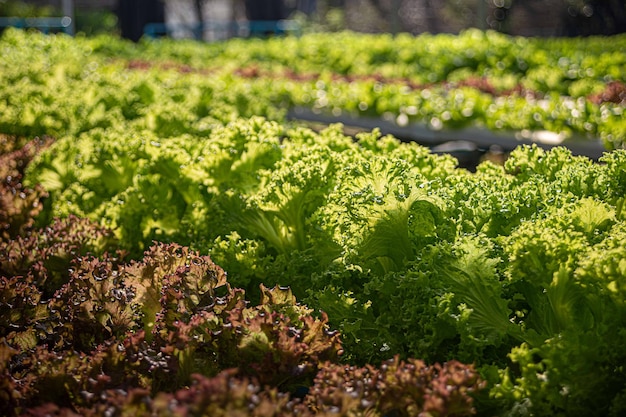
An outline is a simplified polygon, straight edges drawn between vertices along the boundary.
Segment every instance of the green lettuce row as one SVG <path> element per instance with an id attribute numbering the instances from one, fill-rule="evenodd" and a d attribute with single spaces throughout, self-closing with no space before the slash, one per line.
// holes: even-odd
<path id="1" fill-rule="evenodd" d="M 486 161 L 473 173 L 457 168 L 452 157 L 433 155 L 425 148 L 373 133 L 358 135 L 356 142 L 335 126 L 319 133 L 304 129 L 293 129 L 259 118 L 237 120 L 202 137 L 184 136 L 159 139 L 151 130 L 133 134 L 110 129 L 85 133 L 74 139 L 63 138 L 33 161 L 26 176 L 30 184 L 42 184 L 49 193 L 47 216 L 77 215 L 92 218 L 113 229 L 122 247 L 137 255 L 154 240 L 180 242 L 207 253 L 229 273 L 229 282 L 246 289 L 252 299 L 260 298 L 259 285 L 287 285 L 311 307 L 327 312 L 331 323 L 344 334 L 346 360 L 362 363 L 384 361 L 396 354 L 434 361 L 458 360 L 475 363 L 489 384 L 489 394 L 478 399 L 484 412 L 493 409 L 541 415 L 620 415 L 625 379 L 621 369 L 623 336 L 615 331 L 625 320 L 623 255 L 626 152 L 613 150 L 596 163 L 560 147 L 548 152 L 536 147 L 518 148 L 502 167 Z"/>
<path id="2" fill-rule="evenodd" d="M 235 71 L 258 62 L 273 62 L 275 49 L 289 42 L 302 42 L 305 50 L 308 42 L 316 52 L 324 44 L 307 37 L 301 40 L 291 38 L 259 42 L 208 45 L 189 43 L 149 43 L 133 46 L 111 39 L 111 44 L 119 46 L 119 54 L 102 38 L 73 40 L 64 36 L 48 37 L 11 30 L 3 35 L 1 45 L 13 64 L 0 66 L 5 82 L 0 90 L 0 129 L 6 133 L 30 136 L 48 134 L 58 136 L 73 135 L 93 129 L 128 124 L 137 128 L 154 130 L 160 136 L 207 133 L 214 125 L 231 121 L 238 117 L 262 116 L 282 121 L 288 109 L 299 106 L 330 114 L 383 118 L 402 126 L 425 125 L 434 130 L 475 126 L 492 130 L 510 132 L 547 130 L 559 135 L 559 140 L 576 139 L 602 140 L 608 149 L 620 147 L 624 137 L 623 103 L 619 103 L 619 94 L 603 99 L 617 102 L 591 100 L 591 96 L 603 93 L 611 81 L 623 82 L 623 63 L 617 58 L 611 66 L 598 57 L 598 62 L 605 62 L 598 70 L 591 67 L 593 61 L 579 62 L 582 57 L 565 55 L 557 62 L 551 57 L 537 58 L 537 72 L 556 70 L 573 71 L 572 91 L 564 91 L 560 87 L 569 83 L 559 76 L 545 88 L 535 83 L 517 88 L 521 80 L 484 81 L 495 85 L 486 90 L 473 72 L 473 64 L 460 60 L 458 70 L 432 82 L 388 74 L 381 78 L 373 67 L 365 66 L 364 74 L 337 76 L 341 71 L 333 69 L 295 72 L 286 65 L 245 73 Z M 499 35 L 472 32 L 458 37 L 459 42 L 474 41 L 477 36 L 497 39 Z M 205 66 L 192 66 L 187 63 L 192 51 L 207 58 Z M 515 89 L 516 93 L 493 97 L 488 89 L 502 90 Z M 521 44 L 512 56 L 519 56 L 531 41 L 517 40 Z M 432 74 L 434 69 L 413 67 L 416 74 Z M 488 65 L 492 57 L 485 52 L 479 61 Z M 246 62 L 243 46 L 248 45 L 252 54 Z M 401 38 L 406 42 L 412 40 L 419 46 L 425 39 Z M 347 38 L 363 43 L 357 35 L 343 34 Z M 537 80 L 550 80 L 550 75 L 539 74 Z M 487 68 L 477 68 L 480 79 Z M 541 95 L 531 97 L 525 89 Z M 473 76 L 477 85 L 467 82 Z M 232 56 L 231 48 L 241 53 Z M 495 43 L 507 43 L 504 38 Z"/>
<path id="3" fill-rule="evenodd" d="M 54 55 L 46 56 L 44 51 L 38 56 L 36 49 L 22 66 L 1 70 L 6 83 L 0 91 L 2 115 L 0 119 L 0 130 L 8 134 L 31 136 L 48 134 L 54 136 L 75 135 L 95 129 L 123 126 L 133 129 L 150 129 L 164 137 L 185 134 L 199 134 L 209 131 L 215 125 L 221 125 L 232 120 L 241 114 L 248 116 L 257 115 L 280 119 L 285 111 L 275 108 L 266 82 L 251 86 L 222 79 L 207 78 L 199 74 L 178 77 L 168 71 L 131 71 L 122 63 L 109 63 L 98 57 L 85 56 L 88 63 L 70 60 L 56 62 Z M 252 100 L 255 95 L 266 97 L 262 100 Z M 52 61 L 38 65 L 39 60 Z M 28 47 L 27 42 L 20 47 Z M 31 70 L 39 75 L 31 75 Z"/>
<path id="4" fill-rule="evenodd" d="M 209 45 L 195 42 L 163 39 L 141 43 L 138 53 L 131 56 L 122 48 L 124 56 L 163 62 L 177 62 L 196 69 L 224 67 L 229 70 L 251 66 L 263 70 L 304 75 L 331 73 L 357 77 L 374 75 L 398 79 L 407 78 L 418 85 L 466 78 L 470 76 L 488 77 L 505 89 L 520 83 L 525 88 L 542 92 L 553 92 L 578 98 L 577 92 L 591 93 L 598 82 L 623 81 L 625 60 L 623 51 L 626 40 L 623 36 L 603 37 L 592 37 L 581 39 L 551 39 L 512 37 L 492 31 L 483 32 L 472 29 L 457 34 L 421 34 L 417 36 L 406 34 L 367 34 L 347 32 L 333 33 L 312 33 L 297 37 L 277 37 L 269 39 L 234 39 Z M 111 48 L 102 49 L 99 44 L 94 50 L 112 55 L 119 55 Z"/>

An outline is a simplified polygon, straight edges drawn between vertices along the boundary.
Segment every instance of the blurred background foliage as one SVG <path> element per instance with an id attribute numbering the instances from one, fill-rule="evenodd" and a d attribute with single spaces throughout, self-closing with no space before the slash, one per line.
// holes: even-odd
<path id="1" fill-rule="evenodd" d="M 102 33 L 119 33 L 119 21 L 114 8 L 116 0 L 100 1 L 95 0 L 88 2 L 75 2 L 75 28 L 77 33 L 81 33 L 85 35 L 90 36 Z M 0 17 L 20 17 L 24 18 L 39 17 L 49 17 L 62 16 L 62 8 L 61 1 L 28 1 L 0 0 Z"/>

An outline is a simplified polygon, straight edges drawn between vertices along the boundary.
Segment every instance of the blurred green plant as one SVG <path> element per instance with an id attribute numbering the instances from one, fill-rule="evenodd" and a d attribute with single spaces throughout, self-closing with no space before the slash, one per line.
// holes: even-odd
<path id="1" fill-rule="evenodd" d="M 58 12 L 52 5 L 44 5 L 46 6 L 32 4 L 21 1 L 5 0 L 0 0 L 0 16 L 30 17 L 48 17 L 53 16 Z"/>
<path id="2" fill-rule="evenodd" d="M 89 9 L 75 8 L 75 16 L 76 32 L 87 36 L 91 36 L 99 34 L 108 33 L 113 34 L 118 32 L 118 20 L 116 15 L 110 10 L 101 8 L 99 9 Z M 0 16 L 28 18 L 33 17 L 48 17 L 61 16 L 62 12 L 59 8 L 51 5 L 43 5 L 11 0 L 0 0 Z"/>

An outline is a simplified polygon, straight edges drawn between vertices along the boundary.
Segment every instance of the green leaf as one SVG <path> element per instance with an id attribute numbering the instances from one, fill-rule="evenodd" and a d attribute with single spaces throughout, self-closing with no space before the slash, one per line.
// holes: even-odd
<path id="1" fill-rule="evenodd" d="M 484 247 L 485 244 L 476 238 L 467 238 L 455 246 L 455 257 L 451 259 L 449 265 L 443 266 L 440 271 L 441 275 L 449 289 L 454 293 L 454 300 L 462 306 L 463 314 L 459 317 L 460 323 L 464 323 L 471 329 L 470 333 L 474 332 L 488 341 L 495 343 L 505 335 L 509 335 L 520 341 L 525 340 L 520 328 L 510 321 L 510 317 L 512 313 L 508 305 L 508 300 L 503 297 L 503 284 L 499 278 L 497 270 L 500 259 L 491 257 L 488 248 Z"/>

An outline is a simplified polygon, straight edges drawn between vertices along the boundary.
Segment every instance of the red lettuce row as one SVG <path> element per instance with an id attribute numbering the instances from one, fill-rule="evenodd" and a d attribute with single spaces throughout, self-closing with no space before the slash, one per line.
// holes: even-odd
<path id="1" fill-rule="evenodd" d="M 0 240 L 6 240 L 24 233 L 34 225 L 34 219 L 43 208 L 42 201 L 48 195 L 39 185 L 32 188 L 25 187 L 22 183 L 25 168 L 39 150 L 48 146 L 52 141 L 48 138 L 30 140 L 24 145 L 24 141 L 14 137 L 4 135 L 0 135 Z"/>
<path id="2" fill-rule="evenodd" d="M 282 416 L 434 416 L 467 416 L 471 401 L 468 392 L 472 391 L 475 375 L 462 365 L 455 363 L 441 367 L 427 367 L 392 360 L 378 368 L 346 368 L 336 365 L 328 369 L 324 376 L 334 383 L 341 379 L 348 384 L 343 385 L 315 384 L 308 396 L 302 401 L 274 388 L 262 388 L 254 378 L 240 377 L 235 369 L 226 370 L 211 378 L 195 373 L 192 385 L 172 393 L 162 392 L 152 397 L 148 390 L 142 388 L 107 390 L 100 396 L 101 400 L 88 409 L 75 410 L 52 403 L 48 403 L 26 410 L 25 416 L 35 417 L 52 416 L 58 417 L 135 415 L 139 416 L 255 416 L 259 417 Z M 365 384 L 360 378 L 366 376 Z M 353 390 L 356 385 L 362 389 Z"/>
<path id="3" fill-rule="evenodd" d="M 155 244 L 145 254 L 142 260 L 125 263 L 109 255 L 100 259 L 75 255 L 67 272 L 68 282 L 46 280 L 47 275 L 61 272 L 36 260 L 20 275 L 6 276 L 8 266 L 3 268 L 0 280 L 0 303 L 5 324 L 1 329 L 0 361 L 2 413 L 6 415 L 124 415 L 129 411 L 141 415 L 225 415 L 231 411 L 248 415 L 311 415 L 319 412 L 377 414 L 395 410 L 402 415 L 416 415 L 423 411 L 436 415 L 465 415 L 473 412 L 471 394 L 482 386 L 472 368 L 454 362 L 429 367 L 418 361 L 400 362 L 395 360 L 380 367 L 352 368 L 337 363 L 342 350 L 339 334 L 329 328 L 325 313 L 316 317 L 310 309 L 298 304 L 288 288 L 261 288 L 261 301 L 253 306 L 245 299 L 243 290 L 228 286 L 225 272 L 207 257 L 175 244 Z M 41 282 L 59 284 L 48 298 Z M 67 227 L 67 223 L 57 222 L 59 230 Z M 59 261 L 60 271 L 67 267 Z M 55 246 L 60 242 L 48 239 Z"/>

